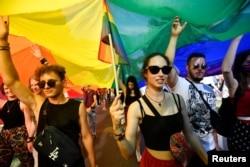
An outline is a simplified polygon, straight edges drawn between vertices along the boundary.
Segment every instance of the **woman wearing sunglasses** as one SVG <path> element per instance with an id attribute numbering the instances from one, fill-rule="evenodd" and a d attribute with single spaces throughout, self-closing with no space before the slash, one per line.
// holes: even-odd
<path id="1" fill-rule="evenodd" d="M 197 137 L 192 131 L 186 112 L 185 104 L 181 96 L 179 102 L 182 110 L 178 111 L 174 98 L 178 95 L 173 95 L 163 90 L 165 83 L 172 68 L 169 61 L 164 54 L 155 53 L 150 55 L 144 60 L 141 72 L 147 83 L 146 94 L 131 104 L 128 110 L 126 128 L 121 122 L 124 117 L 124 107 L 119 102 L 120 94 L 115 98 L 110 108 L 110 112 L 113 125 L 113 134 L 121 153 L 125 159 L 129 159 L 134 153 L 136 142 L 136 137 L 137 127 L 140 126 L 141 132 L 144 138 L 145 146 L 140 163 L 140 167 L 181 167 L 182 165 L 174 158 L 169 145 L 171 135 L 181 131 L 192 145 L 198 154 L 205 163 L 207 162 L 207 155 Z M 155 108 L 160 116 L 160 118 L 155 115 L 144 100 L 145 96 Z"/>

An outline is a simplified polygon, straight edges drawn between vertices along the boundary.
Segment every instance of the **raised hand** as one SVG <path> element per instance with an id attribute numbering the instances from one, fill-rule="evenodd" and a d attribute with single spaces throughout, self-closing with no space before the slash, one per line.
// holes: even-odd
<path id="1" fill-rule="evenodd" d="M 37 44 L 33 44 L 31 47 L 31 52 L 37 59 L 41 60 L 43 58 L 40 48 Z"/>
<path id="2" fill-rule="evenodd" d="M 3 43 L 3 45 L 7 44 L 6 42 L 8 41 L 9 27 L 9 17 L 7 16 L 0 16 L 0 38 L 1 44 L 0 42 L 1 46 Z"/>
<path id="3" fill-rule="evenodd" d="M 181 24 L 181 18 L 178 16 L 176 16 L 172 25 L 171 31 L 171 35 L 174 36 L 179 36 L 181 33 L 185 28 L 187 24 L 187 22 L 183 22 L 185 23 L 182 25 Z"/>

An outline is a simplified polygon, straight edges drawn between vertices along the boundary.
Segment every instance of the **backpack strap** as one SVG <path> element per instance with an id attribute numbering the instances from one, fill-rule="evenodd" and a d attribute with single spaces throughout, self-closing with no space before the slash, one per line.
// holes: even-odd
<path id="1" fill-rule="evenodd" d="M 39 134 L 45 127 L 46 125 L 47 127 L 47 108 L 49 103 L 48 99 L 45 99 L 45 100 L 42 105 L 39 113 L 39 119 L 37 123 L 37 133 L 35 134 Z"/>
<path id="2" fill-rule="evenodd" d="M 201 98 L 206 106 L 210 111 L 214 111 L 213 110 L 206 100 L 204 98 L 200 90 L 198 90 L 198 89 L 194 84 L 193 82 L 186 78 L 186 79 L 196 90 L 199 94 Z"/>

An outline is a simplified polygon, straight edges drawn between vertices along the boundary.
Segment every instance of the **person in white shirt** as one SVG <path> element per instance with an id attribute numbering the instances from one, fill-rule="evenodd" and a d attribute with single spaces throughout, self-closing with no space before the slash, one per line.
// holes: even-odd
<path id="1" fill-rule="evenodd" d="M 212 151 L 219 150 L 217 138 L 217 134 L 210 122 L 210 109 L 206 105 L 202 99 L 199 93 L 195 87 L 201 92 L 204 98 L 213 110 L 216 110 L 216 97 L 213 89 L 209 86 L 200 82 L 204 77 L 207 67 L 205 55 L 201 53 L 193 53 L 188 57 L 187 62 L 186 69 L 188 74 L 186 78 L 180 77 L 178 71 L 174 67 L 168 76 L 167 83 L 171 90 L 171 92 L 179 94 L 183 97 L 186 104 L 186 107 L 190 122 L 193 130 L 199 138 L 204 148 L 207 152 Z M 182 20 L 178 17 L 175 17 L 171 30 L 171 35 L 169 43 L 165 53 L 169 60 L 173 63 L 175 55 L 177 41 L 179 36 L 186 26 L 187 25 L 186 21 L 182 26 L 180 22 Z M 199 158 L 195 157 L 188 166 L 197 167 L 201 167 L 205 166 Z M 194 85 L 190 84 L 193 83 Z"/>

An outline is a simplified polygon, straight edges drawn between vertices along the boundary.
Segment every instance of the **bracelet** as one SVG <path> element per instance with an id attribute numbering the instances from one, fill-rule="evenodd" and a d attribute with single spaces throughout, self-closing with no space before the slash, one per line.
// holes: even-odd
<path id="1" fill-rule="evenodd" d="M 41 64 L 47 64 L 48 63 L 46 59 L 44 58 L 43 58 L 40 60 Z"/>
<path id="2" fill-rule="evenodd" d="M 28 137 L 26 141 L 28 143 L 33 142 L 34 138 L 35 137 Z"/>
<path id="3" fill-rule="evenodd" d="M 10 49 L 9 45 L 5 45 L 7 46 L 0 46 L 0 50 L 10 50 Z"/>
<path id="4" fill-rule="evenodd" d="M 120 141 L 124 140 L 125 138 L 125 133 L 120 133 L 122 134 L 113 134 L 114 139 Z"/>
<path id="5" fill-rule="evenodd" d="M 125 133 L 124 129 L 121 129 L 121 132 L 119 134 L 115 134 L 113 130 L 113 136 L 115 140 L 121 141 L 125 139 Z"/>

